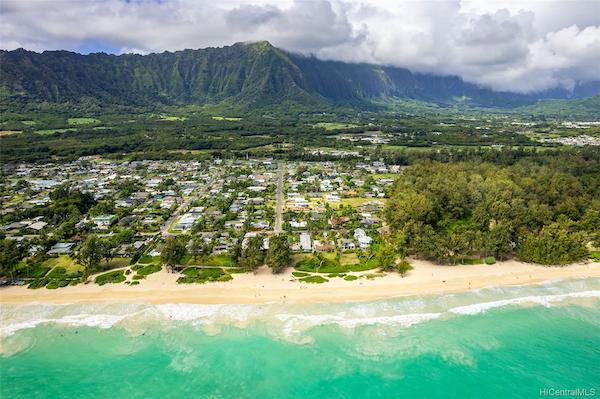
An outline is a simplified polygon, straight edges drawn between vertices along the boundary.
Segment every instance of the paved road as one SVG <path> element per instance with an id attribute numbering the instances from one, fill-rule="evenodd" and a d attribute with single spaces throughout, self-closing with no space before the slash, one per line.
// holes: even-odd
<path id="1" fill-rule="evenodd" d="M 277 188 L 277 192 L 276 217 L 274 230 L 275 234 L 282 233 L 283 213 L 283 163 L 279 161 L 278 165 Z"/>

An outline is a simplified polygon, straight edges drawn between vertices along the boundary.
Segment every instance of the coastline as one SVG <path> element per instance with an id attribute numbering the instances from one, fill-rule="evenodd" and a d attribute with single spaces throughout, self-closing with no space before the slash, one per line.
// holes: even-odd
<path id="1" fill-rule="evenodd" d="M 372 279 L 361 278 L 354 281 L 346 281 L 340 278 L 334 278 L 324 284 L 314 284 L 292 281 L 291 268 L 279 275 L 273 275 L 266 266 L 254 274 L 234 274 L 232 281 L 201 284 L 176 284 L 177 275 L 163 270 L 149 276 L 137 286 L 120 284 L 99 286 L 92 283 L 53 290 L 43 288 L 34 290 L 23 287 L 0 287 L 0 304 L 50 303 L 55 304 L 116 302 L 123 303 L 171 304 L 175 303 L 196 304 L 259 304 L 280 303 L 301 304 L 334 303 L 388 299 L 414 295 L 438 294 L 462 292 L 493 286 L 511 286 L 539 284 L 548 281 L 600 277 L 600 264 L 592 262 L 571 264 L 567 266 L 551 267 L 525 263 L 513 260 L 498 263 L 494 265 L 471 265 L 441 266 L 426 261 L 410 259 L 410 263 L 415 267 L 404 278 L 395 273 Z"/>

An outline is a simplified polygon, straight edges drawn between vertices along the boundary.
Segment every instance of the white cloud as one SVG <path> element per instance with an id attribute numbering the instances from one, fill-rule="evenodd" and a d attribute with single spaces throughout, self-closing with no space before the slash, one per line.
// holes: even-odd
<path id="1" fill-rule="evenodd" d="M 3 0 L 0 4 L 0 47 L 7 49 L 22 47 L 33 50 L 60 49 L 74 50 L 102 46 L 121 52 L 143 53 L 227 45 L 238 41 L 267 40 L 286 50 L 316 55 L 321 58 L 355 62 L 368 62 L 405 67 L 415 71 L 442 74 L 456 74 L 466 80 L 491 86 L 496 89 L 526 92 L 556 87 L 572 88 L 578 81 L 600 80 L 600 2 L 595 0 L 533 1 L 499 0 L 398 1 L 389 0 L 223 0 L 216 2 L 189 0 L 103 0 L 93 1 L 71 0 Z"/>

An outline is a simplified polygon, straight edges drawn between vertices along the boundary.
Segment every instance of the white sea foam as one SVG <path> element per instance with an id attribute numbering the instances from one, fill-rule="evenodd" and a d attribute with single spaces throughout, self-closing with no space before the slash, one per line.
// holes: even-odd
<path id="1" fill-rule="evenodd" d="M 472 315 L 484 312 L 490 309 L 512 305 L 534 304 L 549 307 L 554 303 L 563 301 L 574 298 L 594 298 L 600 297 L 600 291 L 585 291 L 583 292 L 579 292 L 562 294 L 550 295 L 528 296 L 481 303 L 477 303 L 464 306 L 456 307 L 449 309 L 448 312 L 456 314 L 467 315 Z"/>
<path id="2" fill-rule="evenodd" d="M 106 329 L 118 325 L 133 331 L 143 330 L 148 322 L 156 321 L 168 326 L 178 322 L 200 327 L 206 331 L 218 332 L 223 324 L 243 328 L 257 321 L 266 323 L 268 333 L 298 342 L 305 342 L 301 336 L 314 327 L 326 325 L 336 326 L 348 331 L 364 326 L 388 326 L 403 328 L 445 317 L 454 317 L 458 315 L 475 315 L 495 308 L 530 304 L 548 306 L 569 300 L 600 297 L 600 290 L 596 289 L 600 281 L 594 281 L 551 285 L 534 288 L 511 288 L 503 290 L 495 289 L 466 293 L 461 296 L 454 294 L 426 297 L 416 297 L 385 301 L 360 303 L 306 305 L 224 305 L 170 304 L 158 305 L 136 304 L 57 305 L 41 304 L 19 305 L 0 305 L 0 336 L 9 336 L 20 330 L 33 328 L 42 324 L 54 324 L 72 326 L 86 326 Z M 570 293 L 575 288 L 579 291 Z M 507 299 L 496 299 L 500 296 Z"/>

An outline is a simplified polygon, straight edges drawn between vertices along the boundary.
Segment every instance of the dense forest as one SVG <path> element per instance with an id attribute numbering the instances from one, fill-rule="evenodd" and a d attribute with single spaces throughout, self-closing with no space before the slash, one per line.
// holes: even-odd
<path id="1" fill-rule="evenodd" d="M 541 160 L 524 159 L 505 166 L 469 161 L 452 163 L 422 162 L 407 168 L 395 183 L 386 211 L 386 217 L 399 250 L 405 254 L 454 263 L 470 257 L 492 257 L 503 259 L 515 256 L 524 261 L 546 264 L 565 264 L 586 258 L 589 244 L 596 246 L 600 245 L 600 157 L 598 153 L 589 152 L 586 156 L 572 157 L 563 154 Z"/>

